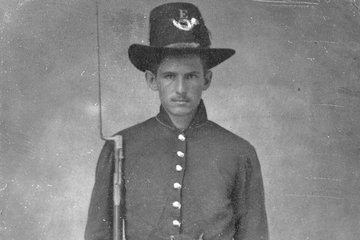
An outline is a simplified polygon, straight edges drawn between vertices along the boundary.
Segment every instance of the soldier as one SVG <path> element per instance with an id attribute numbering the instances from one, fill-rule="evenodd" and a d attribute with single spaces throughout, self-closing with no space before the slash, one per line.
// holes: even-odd
<path id="1" fill-rule="evenodd" d="M 197 7 L 189 3 L 168 3 L 154 8 L 150 14 L 150 46 L 134 44 L 129 47 L 129 58 L 136 68 L 145 72 L 146 82 L 150 89 L 158 92 L 161 104 L 159 113 L 146 121 L 119 132 L 123 136 L 125 153 L 124 173 L 125 183 L 126 234 L 128 240 L 218 239 L 225 240 L 268 240 L 267 218 L 265 209 L 263 184 L 260 166 L 254 147 L 245 140 L 207 119 L 205 106 L 201 97 L 203 91 L 207 90 L 212 80 L 212 73 L 210 69 L 232 56 L 236 52 L 231 49 L 210 48 L 209 32 Z M 113 154 L 111 142 L 106 142 L 100 155 L 97 165 L 95 183 L 91 199 L 85 235 L 85 240 L 110 240 L 112 236 L 112 214 Z"/>

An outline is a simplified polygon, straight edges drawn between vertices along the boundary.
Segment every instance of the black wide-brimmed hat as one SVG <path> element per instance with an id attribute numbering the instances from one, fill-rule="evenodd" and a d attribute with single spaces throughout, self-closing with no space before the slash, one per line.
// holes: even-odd
<path id="1" fill-rule="evenodd" d="M 153 9 L 150 14 L 150 32 L 149 45 L 132 44 L 128 49 L 129 57 L 135 67 L 142 71 L 150 70 L 154 64 L 159 62 L 163 56 L 182 54 L 197 54 L 205 56 L 206 62 L 209 69 L 223 62 L 234 54 L 235 50 L 227 48 L 210 48 L 211 43 L 208 30 L 206 26 L 199 10 L 196 6 L 190 3 L 179 2 L 177 3 L 170 3 L 161 5 Z"/>

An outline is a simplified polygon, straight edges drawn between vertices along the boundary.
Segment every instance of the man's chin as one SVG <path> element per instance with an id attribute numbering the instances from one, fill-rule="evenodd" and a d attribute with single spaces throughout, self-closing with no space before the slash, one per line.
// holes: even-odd
<path id="1" fill-rule="evenodd" d="M 179 117 L 183 117 L 187 116 L 192 115 L 193 112 L 191 108 L 183 106 L 175 106 L 177 107 L 172 107 L 169 112 L 170 112 L 171 115 Z"/>

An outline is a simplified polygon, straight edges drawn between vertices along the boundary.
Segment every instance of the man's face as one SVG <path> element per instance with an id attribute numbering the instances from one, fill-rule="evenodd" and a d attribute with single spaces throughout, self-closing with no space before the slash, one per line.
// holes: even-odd
<path id="1" fill-rule="evenodd" d="M 156 75 L 154 73 L 147 71 L 146 73 L 146 77 L 149 87 L 154 90 L 159 92 L 159 95 L 161 103 L 171 118 L 178 117 L 193 117 L 194 114 L 200 102 L 203 91 L 207 89 L 210 85 L 212 75 L 211 71 L 204 72 L 204 68 L 201 60 L 198 55 L 185 55 L 181 56 L 172 56 L 164 58 L 159 65 Z"/>

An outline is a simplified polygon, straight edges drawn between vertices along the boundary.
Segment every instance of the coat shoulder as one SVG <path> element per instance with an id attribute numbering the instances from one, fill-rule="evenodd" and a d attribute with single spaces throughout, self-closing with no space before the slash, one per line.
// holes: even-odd
<path id="1" fill-rule="evenodd" d="M 115 135 L 122 135 L 125 137 L 131 136 L 134 137 L 138 136 L 140 134 L 145 134 L 149 132 L 150 131 L 154 130 L 156 122 L 155 116 L 142 122 L 129 127 L 122 130 L 114 134 Z"/>
<path id="2" fill-rule="evenodd" d="M 247 140 L 239 136 L 227 129 L 212 121 L 208 121 L 209 129 L 214 136 L 215 137 L 221 141 L 227 144 L 231 144 L 243 153 L 245 154 L 254 152 L 255 150 L 254 146 Z"/>

